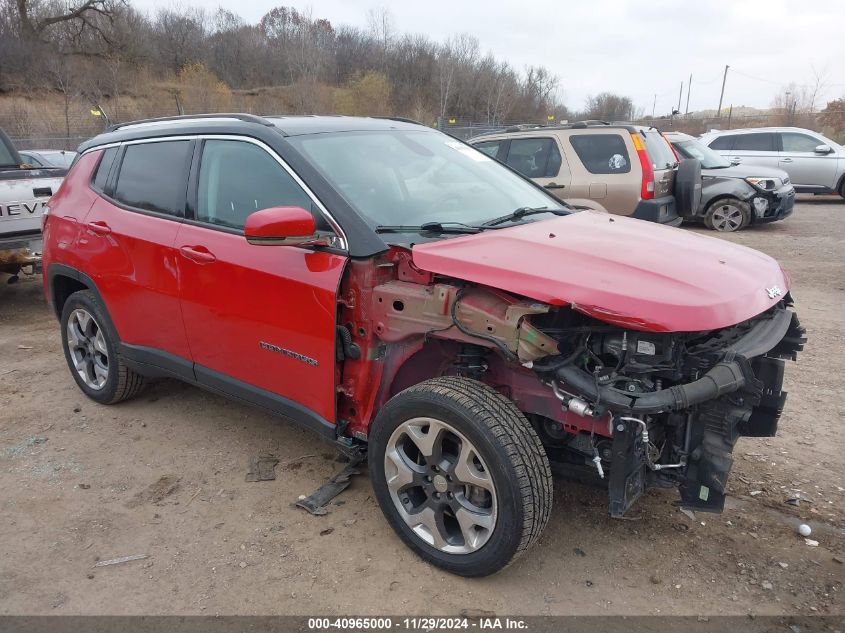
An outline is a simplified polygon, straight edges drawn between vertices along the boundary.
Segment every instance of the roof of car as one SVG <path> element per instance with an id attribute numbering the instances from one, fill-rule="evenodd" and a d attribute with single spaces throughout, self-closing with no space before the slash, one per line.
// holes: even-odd
<path id="1" fill-rule="evenodd" d="M 140 120 L 111 125 L 106 131 L 80 145 L 79 152 L 102 145 L 132 140 L 167 136 L 212 133 L 223 134 L 235 134 L 248 131 L 271 130 L 284 136 L 292 136 L 321 133 L 390 130 L 431 130 L 426 126 L 408 119 L 381 117 L 358 117 L 327 115 L 283 115 L 263 116 L 241 113 L 217 113 L 213 114 L 189 115 Z"/>
<path id="2" fill-rule="evenodd" d="M 813 131 L 804 128 L 783 126 L 781 127 L 767 127 L 741 128 L 726 130 L 721 130 L 713 129 L 706 132 L 703 136 L 722 135 L 744 133 L 767 132 L 795 131 L 798 132 L 811 132 Z"/>
<path id="3" fill-rule="evenodd" d="M 674 131 L 663 132 L 664 136 L 671 140 L 679 140 L 677 141 L 686 140 L 696 140 L 694 136 L 682 132 Z"/>
<path id="4" fill-rule="evenodd" d="M 568 130 L 595 129 L 624 129 L 630 131 L 634 131 L 652 129 L 653 126 L 638 125 L 628 122 L 612 122 L 597 120 L 585 120 L 570 123 L 550 125 L 538 124 L 534 125 L 528 124 L 521 124 L 498 130 L 488 132 L 475 136 L 467 142 L 471 143 L 479 139 L 506 134 L 508 135 L 520 133 L 532 133 Z"/>

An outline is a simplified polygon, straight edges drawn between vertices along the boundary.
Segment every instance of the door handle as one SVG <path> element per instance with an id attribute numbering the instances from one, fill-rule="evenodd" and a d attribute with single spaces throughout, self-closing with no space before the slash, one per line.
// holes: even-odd
<path id="1" fill-rule="evenodd" d="M 103 221 L 96 221 L 87 223 L 87 228 L 92 232 L 98 235 L 107 235 L 112 232 L 111 228 Z"/>
<path id="2" fill-rule="evenodd" d="M 186 246 L 181 246 L 180 251 L 183 256 L 192 261 L 202 264 L 214 262 L 217 258 L 203 246 Z"/>
<path id="3" fill-rule="evenodd" d="M 782 158 L 780 162 L 789 163 L 793 162 L 793 159 L 788 157 L 786 158 Z"/>
<path id="4" fill-rule="evenodd" d="M 559 184 L 553 182 L 545 185 L 544 184 L 544 188 L 551 190 L 554 189 L 561 189 L 565 188 L 565 185 Z"/>

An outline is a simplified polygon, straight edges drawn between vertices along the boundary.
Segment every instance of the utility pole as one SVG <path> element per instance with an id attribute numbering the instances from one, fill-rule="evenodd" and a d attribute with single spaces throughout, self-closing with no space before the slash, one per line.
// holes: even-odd
<path id="1" fill-rule="evenodd" d="M 692 74 L 690 74 L 688 85 L 688 90 L 687 95 L 685 112 L 685 116 L 688 116 L 689 112 L 689 107 L 690 95 L 692 79 Z"/>
<path id="2" fill-rule="evenodd" d="M 652 117 L 651 115 L 652 120 L 654 119 L 655 115 L 656 105 L 656 101 L 657 95 L 655 92 L 654 99 L 652 113 Z"/>
<path id="3" fill-rule="evenodd" d="M 725 66 L 721 91 L 719 103 L 717 115 L 717 118 L 721 118 L 721 112 L 724 93 L 727 74 L 729 68 L 729 64 Z"/>
<path id="4" fill-rule="evenodd" d="M 682 95 L 683 91 L 683 81 L 681 81 L 680 86 L 679 95 L 679 99 L 677 109 L 678 112 L 680 112 Z"/>

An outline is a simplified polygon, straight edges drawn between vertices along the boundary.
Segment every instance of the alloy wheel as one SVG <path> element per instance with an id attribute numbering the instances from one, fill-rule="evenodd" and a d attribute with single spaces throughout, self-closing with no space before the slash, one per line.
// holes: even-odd
<path id="1" fill-rule="evenodd" d="M 497 505 L 496 491 L 491 474 L 475 446 L 461 433 L 443 421 L 427 417 L 409 419 L 399 425 L 389 439 L 384 459 L 386 482 L 392 499 L 402 519 L 420 539 L 440 551 L 452 554 L 467 554 L 478 550 L 490 539 L 496 523 Z"/>
<path id="2" fill-rule="evenodd" d="M 109 376 L 109 356 L 103 332 L 99 325 L 90 313 L 84 309 L 78 308 L 70 314 L 67 324 L 67 343 L 73 365 L 78 374 L 87 387 L 94 390 L 99 390 L 103 388 Z"/>
<path id="3" fill-rule="evenodd" d="M 724 203 L 716 207 L 713 211 L 711 221 L 713 226 L 716 230 L 729 232 L 734 231 L 741 227 L 743 220 L 743 214 L 741 209 L 736 205 L 729 203 Z"/>

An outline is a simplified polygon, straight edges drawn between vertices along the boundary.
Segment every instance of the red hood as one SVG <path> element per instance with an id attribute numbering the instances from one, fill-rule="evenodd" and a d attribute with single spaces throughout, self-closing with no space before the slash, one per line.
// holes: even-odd
<path id="1" fill-rule="evenodd" d="M 774 259 L 760 252 L 716 238 L 703 236 L 689 231 L 603 213 L 584 211 L 568 216 L 413 246 L 413 264 L 423 270 L 493 287 L 551 304 L 571 304 L 575 309 L 596 318 L 628 328 L 653 331 L 705 331 L 730 326 L 753 317 L 776 304 L 789 289 L 789 279 Z M 770 298 L 774 286 L 783 294 Z"/>

